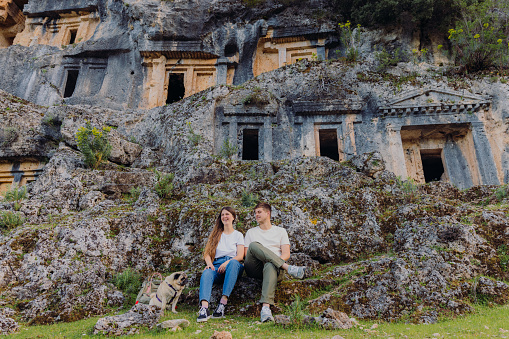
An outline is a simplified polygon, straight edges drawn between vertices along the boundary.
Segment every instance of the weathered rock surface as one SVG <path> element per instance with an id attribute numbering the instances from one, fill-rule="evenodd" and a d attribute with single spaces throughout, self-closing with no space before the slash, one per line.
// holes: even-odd
<path id="1" fill-rule="evenodd" d="M 139 303 L 132 307 L 130 311 L 121 315 L 115 316 L 111 316 L 99 319 L 94 327 L 94 335 L 98 334 L 119 336 L 135 334 L 139 333 L 140 328 L 144 327 L 151 328 L 155 326 L 161 315 L 160 309 L 155 306 L 150 306 Z"/>
<path id="2" fill-rule="evenodd" d="M 190 322 L 186 319 L 174 319 L 172 320 L 168 320 L 161 323 L 157 324 L 157 326 L 166 329 L 170 329 L 178 327 L 184 328 L 189 326 L 190 324 Z"/>
<path id="3" fill-rule="evenodd" d="M 14 320 L 3 315 L 0 315 L 0 335 L 7 335 L 16 332 L 19 328 L 19 327 L 18 323 Z"/>

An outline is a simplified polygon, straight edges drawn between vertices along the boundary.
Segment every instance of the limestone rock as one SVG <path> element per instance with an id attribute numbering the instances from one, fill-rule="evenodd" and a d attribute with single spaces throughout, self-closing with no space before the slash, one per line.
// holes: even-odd
<path id="1" fill-rule="evenodd" d="M 15 332 L 18 331 L 19 327 L 18 323 L 12 319 L 5 316 L 4 314 L 0 315 L 0 335 L 7 335 Z"/>
<path id="2" fill-rule="evenodd" d="M 171 320 L 167 320 L 156 325 L 161 328 L 168 329 L 176 328 L 177 326 L 183 328 L 187 327 L 191 324 L 190 323 L 187 319 L 175 319 Z"/>
<path id="3" fill-rule="evenodd" d="M 232 332 L 227 331 L 223 331 L 219 332 L 220 331 L 214 331 L 214 334 L 209 338 L 212 339 L 232 339 L 233 337 L 231 333 Z"/>
<path id="4" fill-rule="evenodd" d="M 329 329 L 349 329 L 354 325 L 346 313 L 337 311 L 329 308 L 323 312 L 323 313 L 319 318 L 319 322 L 324 328 Z"/>
<path id="5" fill-rule="evenodd" d="M 360 155 L 355 156 L 350 159 L 350 162 L 355 166 L 357 170 L 371 177 L 375 177 L 381 171 L 385 170 L 385 164 L 380 153 L 376 151 L 375 152 L 367 153 Z"/>
<path id="6" fill-rule="evenodd" d="M 130 311 L 124 314 L 116 316 L 112 316 L 99 319 L 94 327 L 94 334 L 113 335 L 117 336 L 134 334 L 139 333 L 139 327 L 146 327 L 151 328 L 155 326 L 161 315 L 160 309 L 155 306 L 150 306 L 140 303 L 133 306 Z"/>
<path id="7" fill-rule="evenodd" d="M 108 135 L 108 139 L 112 147 L 111 153 L 109 159 L 114 162 L 126 165 L 131 165 L 135 161 L 142 151 L 142 147 L 138 144 L 125 140 L 122 137 L 116 130 L 112 130 Z"/>
<path id="8" fill-rule="evenodd" d="M 284 326 L 292 324 L 292 322 L 291 317 L 286 315 L 280 314 L 274 316 L 274 320 L 276 324 L 282 325 Z"/>
<path id="9" fill-rule="evenodd" d="M 80 198 L 79 203 L 79 208 L 82 210 L 91 208 L 97 204 L 99 202 L 105 198 L 104 194 L 98 191 L 91 191 Z"/>

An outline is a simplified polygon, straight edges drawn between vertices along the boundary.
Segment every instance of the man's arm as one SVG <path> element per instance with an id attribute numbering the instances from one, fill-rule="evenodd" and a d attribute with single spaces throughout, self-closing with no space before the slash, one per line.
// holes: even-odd
<path id="1" fill-rule="evenodd" d="M 290 258 L 290 245 L 288 244 L 283 244 L 285 245 L 281 245 L 281 251 L 282 253 L 280 258 L 286 261 Z"/>

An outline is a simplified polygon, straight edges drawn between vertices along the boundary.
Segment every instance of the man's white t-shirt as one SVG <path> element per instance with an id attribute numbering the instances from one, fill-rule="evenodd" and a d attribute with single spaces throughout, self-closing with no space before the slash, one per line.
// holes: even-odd
<path id="1" fill-rule="evenodd" d="M 219 258 L 224 256 L 235 257 L 237 254 L 237 245 L 244 245 L 244 237 L 240 231 L 234 230 L 234 232 L 228 235 L 223 232 L 217 246 L 215 254 L 215 258 Z"/>
<path id="2" fill-rule="evenodd" d="M 290 245 L 290 244 L 287 232 L 284 228 L 276 226 L 272 226 L 269 230 L 263 230 L 258 226 L 248 230 L 245 237 L 245 246 L 248 247 L 251 242 L 258 242 L 279 256 L 282 254 L 281 249 L 281 245 Z"/>

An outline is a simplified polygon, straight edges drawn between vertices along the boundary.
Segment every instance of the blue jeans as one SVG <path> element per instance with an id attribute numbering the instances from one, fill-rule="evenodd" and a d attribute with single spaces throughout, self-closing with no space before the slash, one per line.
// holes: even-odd
<path id="1" fill-rule="evenodd" d="M 223 287 L 223 291 L 222 295 L 229 297 L 234 287 L 237 280 L 242 274 L 244 267 L 237 260 L 231 259 L 233 257 L 223 256 L 225 257 L 216 258 L 213 263 L 215 270 L 209 269 L 205 269 L 201 275 L 199 297 L 200 302 L 203 300 L 210 302 L 213 284 L 224 280 Z M 218 273 L 218 267 L 228 260 L 230 260 L 224 273 Z"/>

